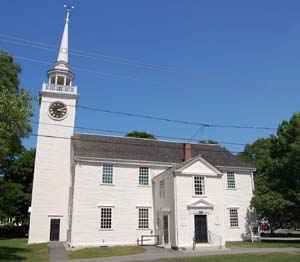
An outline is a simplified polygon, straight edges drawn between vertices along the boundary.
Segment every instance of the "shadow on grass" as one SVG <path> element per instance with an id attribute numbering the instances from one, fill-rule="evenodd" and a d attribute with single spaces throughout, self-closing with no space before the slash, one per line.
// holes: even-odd
<path id="1" fill-rule="evenodd" d="M 26 258 L 20 255 L 17 254 L 19 253 L 23 253 L 28 252 L 28 250 L 23 248 L 7 247 L 3 246 L 1 247 L 0 248 L 0 262 L 17 261 L 22 261 L 26 259 Z"/>

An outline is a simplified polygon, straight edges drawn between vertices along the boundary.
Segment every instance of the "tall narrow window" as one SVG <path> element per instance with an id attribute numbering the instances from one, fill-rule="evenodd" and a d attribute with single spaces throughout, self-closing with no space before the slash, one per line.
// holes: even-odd
<path id="1" fill-rule="evenodd" d="M 112 227 L 112 208 L 105 208 L 107 207 L 103 208 L 105 207 L 101 208 L 101 226 L 100 224 L 101 229 L 111 229 Z"/>
<path id="2" fill-rule="evenodd" d="M 102 181 L 103 184 L 112 184 L 113 182 L 113 166 L 109 164 L 103 164 Z"/>
<path id="3" fill-rule="evenodd" d="M 159 184 L 159 193 L 161 198 L 164 198 L 165 196 L 165 180 L 164 179 L 160 181 Z"/>
<path id="4" fill-rule="evenodd" d="M 230 215 L 230 226 L 233 227 L 237 227 L 239 226 L 238 217 L 238 209 L 236 208 L 231 208 L 229 209 Z"/>
<path id="5" fill-rule="evenodd" d="M 139 208 L 138 211 L 139 215 L 138 222 L 138 228 L 141 229 L 145 229 L 149 228 L 149 209 L 147 208 Z"/>
<path id="6" fill-rule="evenodd" d="M 235 181 L 235 176 L 234 172 L 227 172 L 227 185 L 228 189 L 234 189 L 236 188 Z"/>
<path id="7" fill-rule="evenodd" d="M 148 185 L 149 183 L 149 168 L 147 167 L 139 167 L 139 185 Z"/>
<path id="8" fill-rule="evenodd" d="M 200 176 L 194 176 L 194 187 L 195 195 L 205 195 L 205 190 L 204 177 Z"/>

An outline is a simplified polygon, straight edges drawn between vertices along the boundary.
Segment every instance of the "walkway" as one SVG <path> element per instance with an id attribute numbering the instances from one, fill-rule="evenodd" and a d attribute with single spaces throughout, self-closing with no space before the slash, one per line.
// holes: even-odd
<path id="1" fill-rule="evenodd" d="M 48 245 L 48 252 L 50 259 L 51 262 L 68 261 L 68 255 L 66 251 L 63 243 L 61 242 L 49 242 Z"/>
<path id="2" fill-rule="evenodd" d="M 146 252 L 141 254 L 124 256 L 112 257 L 99 258 L 81 259 L 75 259 L 71 260 L 65 259 L 59 259 L 52 257 L 50 251 L 51 247 L 49 247 L 49 254 L 51 257 L 51 262 L 129 262 L 133 261 L 154 260 L 169 258 L 197 257 L 198 256 L 207 256 L 231 254 L 256 253 L 268 253 L 291 252 L 300 252 L 300 248 L 236 248 L 228 249 L 230 248 L 218 249 L 214 249 L 208 248 L 190 252 L 184 252 L 172 250 L 166 250 L 161 248 L 153 247 L 146 247 Z M 64 249 L 63 244 L 60 248 Z"/>

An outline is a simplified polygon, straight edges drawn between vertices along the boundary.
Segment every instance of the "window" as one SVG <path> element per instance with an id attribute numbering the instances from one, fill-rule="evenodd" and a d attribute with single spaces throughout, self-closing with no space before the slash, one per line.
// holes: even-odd
<path id="1" fill-rule="evenodd" d="M 62 76 L 58 76 L 57 79 L 57 84 L 60 85 L 64 85 L 65 78 Z"/>
<path id="2" fill-rule="evenodd" d="M 229 209 L 230 215 L 230 227 L 237 227 L 239 226 L 238 219 L 238 209 L 236 208 L 231 208 Z"/>
<path id="3" fill-rule="evenodd" d="M 109 164 L 104 164 L 103 166 L 102 179 L 102 183 L 105 184 L 112 184 L 113 182 L 113 166 Z"/>
<path id="4" fill-rule="evenodd" d="M 164 179 L 160 181 L 159 186 L 159 194 L 161 198 L 164 198 L 165 196 L 165 183 Z"/>
<path id="5" fill-rule="evenodd" d="M 194 176 L 194 185 L 195 195 L 205 195 L 205 190 L 204 177 L 200 176 Z"/>
<path id="6" fill-rule="evenodd" d="M 138 222 L 138 228 L 141 229 L 145 229 L 149 228 L 149 209 L 147 208 L 139 208 L 138 211 L 139 215 Z"/>
<path id="7" fill-rule="evenodd" d="M 112 227 L 112 208 L 101 208 L 101 229 L 111 229 Z"/>
<path id="8" fill-rule="evenodd" d="M 236 188 L 235 181 L 235 176 L 234 172 L 227 172 L 227 185 L 228 189 L 234 189 Z"/>
<path id="9" fill-rule="evenodd" d="M 147 167 L 139 167 L 139 185 L 148 185 L 149 183 L 149 168 Z"/>

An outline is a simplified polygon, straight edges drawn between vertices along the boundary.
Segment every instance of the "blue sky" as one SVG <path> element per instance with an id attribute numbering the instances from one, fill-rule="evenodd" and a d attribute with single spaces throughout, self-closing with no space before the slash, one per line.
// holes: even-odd
<path id="1" fill-rule="evenodd" d="M 107 109 L 210 124 L 277 127 L 282 120 L 290 118 L 293 112 L 299 111 L 300 79 L 300 2 L 295 0 L 283 1 L 227 1 L 173 0 L 89 1 L 78 0 L 70 2 L 76 7 L 71 14 L 69 37 L 70 48 L 151 64 L 175 68 L 183 74 L 170 73 L 133 67 L 100 60 L 91 59 L 70 55 L 69 60 L 71 66 L 143 80 L 137 81 L 115 77 L 104 77 L 94 73 L 72 70 L 76 75 L 75 82 L 80 92 L 79 105 L 103 108 Z M 1 2 L 0 35 L 12 36 L 59 46 L 65 18 L 64 0 L 40 1 L 24 1 L 12 0 Z M 197 130 L 196 126 L 162 122 L 82 110 L 77 109 L 76 125 L 97 128 L 123 131 L 142 130 L 158 135 L 191 138 Z M 208 127 L 197 134 L 196 139 L 213 139 L 219 141 L 250 143 L 260 137 L 269 136 L 273 131 L 261 130 L 233 129 Z M 31 89 L 37 95 L 46 77 L 46 71 L 52 66 L 16 59 L 22 65 L 21 87 Z M 0 40 L 0 48 L 15 55 L 48 62 L 55 62 L 58 53 L 4 42 Z M 34 147 L 37 139 L 33 137 L 23 142 L 28 147 Z M 226 145 L 231 151 L 242 151 L 242 146 Z M 35 112 L 34 121 L 38 119 L 38 104 L 35 104 Z M 37 128 L 34 124 L 34 134 Z"/>

